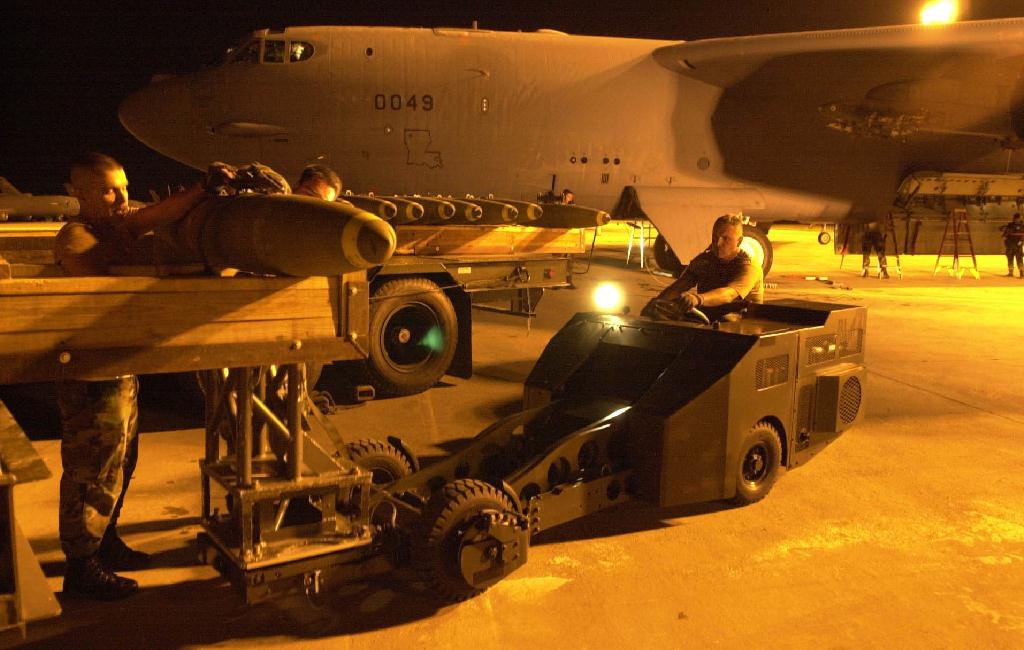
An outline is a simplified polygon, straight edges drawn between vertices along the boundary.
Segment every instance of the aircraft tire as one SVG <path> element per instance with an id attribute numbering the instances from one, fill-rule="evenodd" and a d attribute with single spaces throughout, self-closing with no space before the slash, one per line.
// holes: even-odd
<path id="1" fill-rule="evenodd" d="M 832 235 L 827 230 L 823 230 L 818 234 L 817 239 L 818 243 L 822 245 L 828 245 L 832 240 Z"/>
<path id="2" fill-rule="evenodd" d="M 682 271 L 683 266 L 663 235 L 659 233 L 656 238 L 652 247 L 656 264 L 662 270 L 673 274 L 677 274 Z"/>
<path id="3" fill-rule="evenodd" d="M 760 228 L 747 224 L 743 226 L 743 233 L 744 239 L 741 243 L 740 247 L 756 262 L 760 262 L 762 270 L 764 276 L 767 276 L 771 268 L 773 261 L 773 248 L 771 243 L 764 232 Z"/>
<path id="4" fill-rule="evenodd" d="M 782 449 L 781 444 L 781 437 L 777 429 L 772 424 L 761 420 L 747 434 L 741 447 L 736 469 L 736 493 L 731 501 L 733 505 L 740 506 L 751 504 L 763 499 L 769 492 L 780 474 Z"/>
<path id="5" fill-rule="evenodd" d="M 390 280 L 381 284 L 374 290 L 370 308 L 368 378 L 380 394 L 387 396 L 411 395 L 427 390 L 439 381 L 451 364 L 457 347 L 458 323 L 453 304 L 436 283 L 424 278 L 413 277 Z"/>
<path id="6" fill-rule="evenodd" d="M 447 484 L 432 496 L 424 510 L 417 530 L 414 534 L 413 551 L 414 566 L 431 593 L 444 602 L 459 602 L 482 593 L 486 588 L 472 585 L 463 574 L 460 559 L 464 546 L 474 541 L 474 523 L 490 512 L 506 513 L 514 511 L 514 506 L 507 496 L 493 486 L 480 480 L 462 479 Z"/>

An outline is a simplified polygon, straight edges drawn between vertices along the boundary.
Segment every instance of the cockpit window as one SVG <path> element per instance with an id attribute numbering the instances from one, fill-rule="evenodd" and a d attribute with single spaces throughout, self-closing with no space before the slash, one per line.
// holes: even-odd
<path id="1" fill-rule="evenodd" d="M 308 60 L 313 54 L 313 48 L 310 43 L 298 41 L 291 41 L 290 46 L 290 62 L 298 62 Z"/>
<path id="2" fill-rule="evenodd" d="M 266 40 L 263 58 L 263 63 L 285 63 L 285 41 L 271 40 Z"/>
<path id="3" fill-rule="evenodd" d="M 258 63 L 260 51 L 260 40 L 253 40 L 240 47 L 232 58 L 232 62 L 241 63 Z"/>

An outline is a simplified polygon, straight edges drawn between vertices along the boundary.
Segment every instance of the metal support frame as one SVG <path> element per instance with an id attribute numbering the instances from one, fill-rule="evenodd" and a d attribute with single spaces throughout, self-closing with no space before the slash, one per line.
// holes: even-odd
<path id="1" fill-rule="evenodd" d="M 202 373 L 206 390 L 206 441 L 204 458 L 200 461 L 202 496 L 201 522 L 204 529 L 200 542 L 204 556 L 214 562 L 250 603 L 293 588 L 316 591 L 332 568 L 345 567 L 346 573 L 363 571 L 349 566 L 369 558 L 373 531 L 368 518 L 372 473 L 360 469 L 339 449 L 336 431 L 318 431 L 326 424 L 316 416 L 306 392 L 304 364 L 291 364 L 273 378 L 266 368 L 243 367 Z M 284 400 L 271 388 L 272 381 L 287 382 Z M 222 497 L 225 510 L 216 505 Z"/>

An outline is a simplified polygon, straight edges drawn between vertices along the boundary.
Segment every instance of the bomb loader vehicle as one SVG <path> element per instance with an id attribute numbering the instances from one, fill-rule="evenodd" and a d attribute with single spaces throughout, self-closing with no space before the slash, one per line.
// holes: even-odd
<path id="1" fill-rule="evenodd" d="M 525 382 L 524 410 L 487 427 L 465 449 L 424 469 L 401 439 L 343 441 L 324 419 L 309 407 L 304 424 L 306 438 L 336 476 L 313 488 L 305 472 L 298 484 L 274 487 L 260 479 L 261 495 L 235 489 L 246 481 L 232 477 L 234 462 L 210 450 L 204 463 L 204 553 L 252 603 L 281 592 L 303 590 L 312 597 L 348 579 L 363 578 L 411 563 L 431 594 L 445 601 L 458 601 L 477 595 L 527 562 L 531 537 L 556 526 L 635 499 L 663 507 L 725 499 L 739 506 L 755 502 L 767 495 L 782 469 L 801 466 L 863 417 L 865 308 L 797 301 L 777 301 L 749 307 L 744 320 L 713 325 L 633 319 L 613 315 L 578 314 L 553 337 Z M 283 442 L 270 465 L 287 466 L 294 457 Z M 220 484 L 228 511 L 220 514 L 210 479 Z M 348 546 L 329 547 L 331 535 L 340 535 Z M 238 508 L 239 499 L 250 501 L 250 509 Z"/>

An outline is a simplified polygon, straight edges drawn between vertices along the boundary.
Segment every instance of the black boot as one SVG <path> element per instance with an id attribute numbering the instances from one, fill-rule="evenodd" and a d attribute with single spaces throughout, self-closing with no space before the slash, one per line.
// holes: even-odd
<path id="1" fill-rule="evenodd" d="M 151 560 L 150 555 L 129 548 L 119 536 L 114 527 L 108 527 L 104 535 L 96 555 L 110 571 L 126 571 L 139 570 L 149 567 Z"/>
<path id="2" fill-rule="evenodd" d="M 95 555 L 85 558 L 68 559 L 63 584 L 64 594 L 73 593 L 100 600 L 113 600 L 120 599 L 130 596 L 138 591 L 138 583 L 134 580 L 119 576 L 107 569 Z"/>

